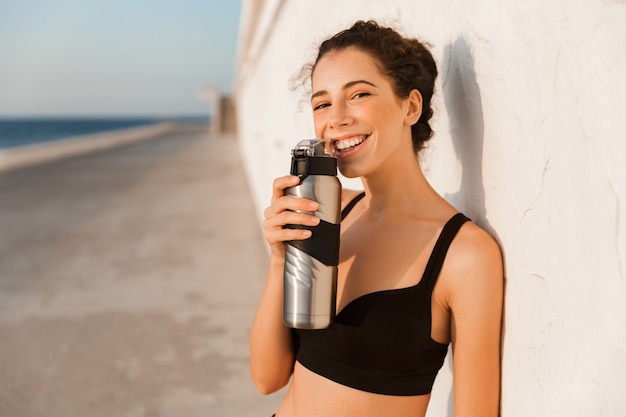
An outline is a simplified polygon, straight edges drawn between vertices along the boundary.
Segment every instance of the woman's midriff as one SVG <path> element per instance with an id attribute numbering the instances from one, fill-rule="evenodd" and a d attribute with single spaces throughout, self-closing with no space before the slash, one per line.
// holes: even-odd
<path id="1" fill-rule="evenodd" d="M 342 417 L 346 416 L 373 417 L 421 417 L 425 416 L 430 395 L 412 396 L 394 396 L 377 394 L 360 391 L 334 382 L 312 372 L 296 362 L 290 387 L 276 415 L 278 417 Z"/>

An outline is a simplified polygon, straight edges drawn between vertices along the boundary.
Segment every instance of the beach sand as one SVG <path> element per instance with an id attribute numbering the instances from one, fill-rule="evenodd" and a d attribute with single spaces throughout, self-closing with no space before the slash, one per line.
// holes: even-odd
<path id="1" fill-rule="evenodd" d="M 0 174 L 0 408 L 0 416 L 92 417 L 187 416 L 268 416 L 275 412 L 281 394 L 265 397 L 257 393 L 249 377 L 247 340 L 250 323 L 265 280 L 267 253 L 241 165 L 236 137 L 229 135 L 209 135 L 207 125 L 182 124 L 171 133 L 161 137 L 96 153 Z"/>

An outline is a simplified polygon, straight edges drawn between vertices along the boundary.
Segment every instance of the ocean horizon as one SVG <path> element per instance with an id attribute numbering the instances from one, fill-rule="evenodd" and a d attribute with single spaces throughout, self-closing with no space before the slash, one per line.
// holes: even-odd
<path id="1" fill-rule="evenodd" d="M 0 149 L 17 147 L 27 145 L 63 139 L 75 136 L 93 134 L 171 121 L 209 121 L 209 116 L 157 117 L 146 116 L 142 117 L 114 116 L 66 116 L 32 117 L 0 117 Z"/>

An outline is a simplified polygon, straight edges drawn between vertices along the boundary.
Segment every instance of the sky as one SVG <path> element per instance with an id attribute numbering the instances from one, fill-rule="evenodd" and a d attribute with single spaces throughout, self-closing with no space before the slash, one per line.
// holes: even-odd
<path id="1" fill-rule="evenodd" d="M 181 117 L 209 115 L 209 103 L 199 98 L 199 92 L 214 89 L 224 94 L 232 93 L 241 4 L 240 0 L 0 0 L 0 118 L 32 116 L 137 116 Z"/>

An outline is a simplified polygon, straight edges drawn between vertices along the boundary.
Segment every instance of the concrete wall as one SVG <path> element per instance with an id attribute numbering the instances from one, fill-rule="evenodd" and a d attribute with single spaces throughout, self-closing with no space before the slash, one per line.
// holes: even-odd
<path id="1" fill-rule="evenodd" d="M 423 157 L 429 180 L 440 193 L 496 237 L 504 250 L 506 273 L 506 305 L 504 325 L 502 415 L 508 417 L 571 416 L 622 416 L 626 414 L 626 277 L 624 271 L 626 267 L 626 119 L 622 114 L 626 92 L 626 0 L 479 0 L 395 1 L 337 0 L 263 1 L 244 1 L 238 78 L 236 86 L 239 138 L 259 216 L 269 203 L 272 179 L 289 171 L 289 151 L 295 142 L 314 133 L 305 90 L 289 91 L 289 80 L 305 62 L 311 62 L 318 42 L 359 18 L 375 18 L 431 43 L 440 71 L 435 101 L 434 138 Z M 451 375 L 448 363 L 438 379 L 429 416 L 451 416 Z M 345 186 L 359 186 L 350 180 Z"/>

